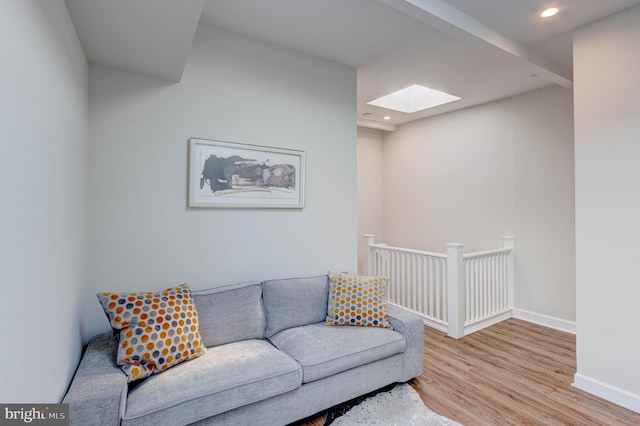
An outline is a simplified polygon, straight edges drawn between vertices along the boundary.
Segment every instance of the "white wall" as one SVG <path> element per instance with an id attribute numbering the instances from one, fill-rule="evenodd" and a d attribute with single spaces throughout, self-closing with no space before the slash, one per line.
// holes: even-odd
<path id="1" fill-rule="evenodd" d="M 2 349 L 0 353 L 0 400 L 4 403 L 59 402 L 80 358 L 81 338 L 78 322 L 79 296 L 85 283 L 86 199 L 86 157 L 88 94 L 88 66 L 63 0 L 2 0 L 0 4 L 0 82 L 1 86 L 0 105 L 0 191 L 2 198 L 0 217 L 0 280 L 3 290 L 0 320 L 2 327 Z"/>
<path id="2" fill-rule="evenodd" d="M 575 246 L 573 96 L 572 91 L 556 86 L 552 86 L 513 97 L 514 139 L 514 232 L 516 247 L 515 273 L 517 278 L 515 304 L 518 309 L 562 320 L 570 323 L 547 324 L 575 332 Z"/>
<path id="3" fill-rule="evenodd" d="M 158 289 L 184 282 L 197 289 L 230 284 L 241 281 L 324 274 L 328 269 L 355 270 L 357 266 L 356 113 L 356 70 L 207 26 L 200 26 L 180 84 L 100 67 L 90 68 L 90 277 L 81 319 L 85 338 L 109 327 L 94 294 L 99 291 Z M 194 137 L 306 150 L 306 206 L 303 210 L 249 209 L 187 209 L 187 150 L 189 137 Z"/>
<path id="4" fill-rule="evenodd" d="M 513 168 L 511 100 L 507 99 L 402 125 L 395 132 L 386 134 L 384 145 L 384 230 L 385 242 L 397 246 L 445 253 L 447 243 L 456 242 L 465 244 L 465 251 L 475 251 L 502 246 L 502 236 L 511 234 L 513 227 Z"/>
<path id="5" fill-rule="evenodd" d="M 400 246 L 444 253 L 448 242 L 464 243 L 466 252 L 502 247 L 502 236 L 514 235 L 516 247 L 516 316 L 569 331 L 575 331 L 574 180 L 572 91 L 558 87 L 551 87 L 518 95 L 512 98 L 401 125 L 396 132 L 384 134 L 384 239 L 379 241 Z"/>
<path id="6" fill-rule="evenodd" d="M 358 206 L 358 273 L 367 274 L 367 242 L 361 235 L 368 234 L 374 234 L 377 241 L 384 242 L 383 225 L 383 146 L 384 136 L 382 131 L 362 127 L 358 127 L 357 134 L 357 172 Z"/>
<path id="7" fill-rule="evenodd" d="M 640 323 L 638 312 L 640 289 L 638 270 L 638 242 L 640 238 L 640 118 L 640 95 L 638 41 L 640 37 L 640 6 L 588 26 L 574 34 L 576 205 L 577 315 L 577 386 L 640 412 Z"/>

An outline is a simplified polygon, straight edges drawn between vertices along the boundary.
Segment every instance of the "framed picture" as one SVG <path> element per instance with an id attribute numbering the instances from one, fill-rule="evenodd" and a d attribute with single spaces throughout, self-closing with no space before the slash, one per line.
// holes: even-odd
<path id="1" fill-rule="evenodd" d="M 305 152 L 287 149 L 192 138 L 189 141 L 189 207 L 258 208 L 304 208 Z"/>

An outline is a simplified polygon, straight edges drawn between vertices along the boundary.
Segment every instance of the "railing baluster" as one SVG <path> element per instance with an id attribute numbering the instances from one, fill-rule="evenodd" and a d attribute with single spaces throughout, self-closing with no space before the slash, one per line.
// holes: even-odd
<path id="1" fill-rule="evenodd" d="M 405 302 L 405 306 L 409 306 L 413 309 L 412 295 L 413 283 L 413 260 L 414 254 L 406 254 L 407 260 L 407 290 L 405 296 L 406 300 Z"/>
<path id="2" fill-rule="evenodd" d="M 491 315 L 495 314 L 498 310 L 498 295 L 499 283 L 497 279 L 497 270 L 496 266 L 498 259 L 499 255 L 493 255 L 491 261 L 491 272 L 492 278 L 491 276 L 492 292 L 492 304 Z"/>
<path id="3" fill-rule="evenodd" d="M 404 288 L 405 283 L 404 279 L 405 263 L 405 253 L 398 253 L 399 260 L 398 263 L 398 282 L 404 284 L 398 287 L 398 301 L 401 305 L 406 306 L 404 300 Z"/>
<path id="4" fill-rule="evenodd" d="M 425 314 L 430 316 L 428 311 L 429 301 L 429 282 L 430 266 L 431 258 L 427 257 L 423 258 L 424 271 L 422 287 L 423 287 L 422 292 L 422 310 Z"/>
<path id="5" fill-rule="evenodd" d="M 442 310 L 442 279 L 440 271 L 440 268 L 442 264 L 438 259 L 429 259 L 433 264 L 432 270 L 433 284 L 433 303 L 434 307 L 433 312 L 433 316 L 439 319 L 443 319 Z"/>
<path id="6" fill-rule="evenodd" d="M 442 295 L 446 292 L 446 288 L 443 286 L 442 279 L 442 259 L 430 259 L 431 274 L 430 272 L 432 284 L 432 290 L 430 296 L 433 301 L 433 315 L 437 318 L 441 319 L 445 317 L 443 314 L 444 308 L 441 303 Z"/>
<path id="7" fill-rule="evenodd" d="M 383 260 L 382 267 L 379 272 L 379 275 L 389 277 L 390 281 L 389 286 L 389 296 L 390 300 L 393 299 L 393 292 L 396 290 L 392 282 L 393 278 L 390 273 L 390 269 L 392 261 L 391 257 L 392 253 L 387 251 L 383 251 Z"/>
<path id="8" fill-rule="evenodd" d="M 439 280 L 439 276 L 437 266 L 438 262 L 434 259 L 432 259 L 432 313 L 436 318 L 440 318 L 441 314 L 441 309 L 440 300 L 441 294 L 443 290 L 440 284 Z"/>
<path id="9" fill-rule="evenodd" d="M 471 307 L 473 303 L 472 298 L 471 285 L 470 262 L 464 262 L 465 276 L 465 287 L 466 299 L 465 301 L 466 307 L 465 324 L 471 320 L 472 309 Z"/>
<path id="10" fill-rule="evenodd" d="M 481 302 L 481 311 L 478 319 L 483 318 L 486 314 L 487 301 L 486 296 L 486 257 L 481 257 L 478 261 L 480 268 L 480 274 L 481 284 L 480 288 Z"/>
<path id="11" fill-rule="evenodd" d="M 501 306 L 504 310 L 508 308 L 508 301 L 507 297 L 508 293 L 508 288 L 507 275 L 506 268 L 507 254 L 503 254 L 501 257 L 501 271 L 502 277 L 501 275 L 502 289 L 502 297 Z"/>
<path id="12" fill-rule="evenodd" d="M 500 309 L 503 310 L 506 308 L 506 291 L 505 268 L 505 256 L 503 253 L 500 257 L 499 267 L 500 273 L 499 272 L 500 286 Z"/>
<path id="13" fill-rule="evenodd" d="M 485 271 L 486 303 L 484 318 L 491 314 L 491 294 L 490 271 L 490 266 L 491 258 L 492 257 L 488 256 L 484 258 L 485 267 Z"/>
<path id="14" fill-rule="evenodd" d="M 438 286 L 436 270 L 436 263 L 434 259 L 429 259 L 429 267 L 430 271 L 429 276 L 429 311 L 431 315 L 436 318 L 440 317 L 439 316 L 438 301 Z"/>
<path id="15" fill-rule="evenodd" d="M 442 298 L 443 304 L 442 308 L 443 312 L 443 320 L 448 323 L 449 314 L 448 307 L 448 293 L 446 290 L 446 284 L 448 281 L 448 273 L 446 265 L 446 260 L 440 259 L 438 261 L 439 265 L 440 279 L 439 285 L 442 290 Z"/>
<path id="16" fill-rule="evenodd" d="M 479 268 L 478 259 L 470 259 L 471 264 L 472 268 L 471 267 L 472 272 L 471 283 L 473 290 L 473 314 L 472 318 L 474 322 L 478 318 L 480 310 L 479 285 L 480 285 L 479 278 Z"/>
<path id="17" fill-rule="evenodd" d="M 503 261 L 504 263 L 503 268 L 504 277 L 503 275 L 504 282 L 504 286 L 505 296 L 504 304 L 505 308 L 510 309 L 513 307 L 509 305 L 509 275 L 508 270 L 509 266 L 509 254 L 505 254 L 503 257 Z"/>
<path id="18" fill-rule="evenodd" d="M 415 291 L 414 293 L 415 287 L 415 255 L 411 254 L 408 255 L 409 259 L 408 282 L 408 287 L 407 306 L 411 309 L 415 310 Z"/>
<path id="19" fill-rule="evenodd" d="M 443 264 L 445 264 L 445 260 L 441 259 L 434 259 L 434 267 L 436 279 L 437 293 L 438 318 L 447 323 L 447 299 L 446 284 L 446 280 L 443 268 Z"/>
<path id="20" fill-rule="evenodd" d="M 474 299 L 474 303 L 475 307 L 474 311 L 473 320 L 477 320 L 480 315 L 482 309 L 480 296 L 481 294 L 481 282 L 480 278 L 481 276 L 481 272 L 479 259 L 472 259 L 473 265 L 473 279 Z"/>
<path id="21" fill-rule="evenodd" d="M 390 265 L 391 273 L 395 282 L 399 282 L 399 277 L 397 269 L 398 269 L 398 262 L 400 254 L 396 252 L 393 252 L 391 261 Z M 396 290 L 394 293 L 394 299 L 396 303 L 400 303 L 399 294 L 399 288 L 396 288 Z"/>
<path id="22" fill-rule="evenodd" d="M 498 255 L 496 259 L 496 281 L 497 285 L 496 290 L 496 312 L 503 310 L 502 303 L 502 289 L 501 272 L 500 267 L 502 255 Z"/>
<path id="23" fill-rule="evenodd" d="M 504 293 L 504 299 L 503 303 L 506 309 L 507 308 L 511 308 L 509 305 L 509 292 L 508 269 L 508 259 L 509 255 L 505 254 L 504 256 L 503 254 L 503 271 Z"/>
<path id="24" fill-rule="evenodd" d="M 488 261 L 488 257 L 482 257 L 482 266 L 483 272 L 482 270 L 483 284 L 483 302 L 484 300 L 483 306 L 482 319 L 488 315 L 488 307 L 489 303 L 488 294 L 488 269 L 487 265 Z"/>
<path id="25" fill-rule="evenodd" d="M 400 253 L 400 263 L 399 274 L 402 285 L 400 288 L 400 301 L 401 305 L 406 306 L 406 289 L 407 283 L 406 279 L 407 261 L 407 257 L 408 255 L 404 253 Z"/>
<path id="26" fill-rule="evenodd" d="M 418 309 L 417 298 L 417 289 L 419 284 L 418 281 L 418 261 L 419 259 L 417 255 L 412 255 L 412 278 L 411 295 L 410 300 L 411 298 L 411 307 L 414 311 Z"/>
<path id="27" fill-rule="evenodd" d="M 392 278 L 394 282 L 397 282 L 398 278 L 396 274 L 397 256 L 399 255 L 395 252 L 391 252 L 389 267 L 389 274 Z M 399 303 L 398 296 L 398 289 L 394 287 L 393 298 L 396 303 Z"/>
<path id="28" fill-rule="evenodd" d="M 422 256 L 416 256 L 416 276 L 415 299 L 415 310 L 419 312 L 422 310 L 420 305 L 421 301 L 421 295 L 420 291 L 422 278 L 421 279 L 422 269 Z"/>
<path id="29" fill-rule="evenodd" d="M 478 264 L 477 259 L 469 259 L 470 273 L 470 277 L 469 277 L 472 296 L 472 309 L 470 315 L 470 321 L 474 321 L 477 317 L 479 308 L 478 303 L 478 270 L 477 272 Z"/>
<path id="30" fill-rule="evenodd" d="M 425 262 L 427 258 L 423 256 L 420 259 L 421 270 L 420 273 L 419 298 L 419 312 L 424 312 L 424 299 L 425 291 L 424 286 L 426 285 L 425 274 L 426 274 L 425 267 Z"/>
<path id="31" fill-rule="evenodd" d="M 459 337 L 466 333 L 465 328 L 471 326 L 474 331 L 492 322 L 492 318 L 509 312 L 513 307 L 513 238 L 504 237 L 504 248 L 465 254 L 461 253 L 461 245 L 449 245 L 449 248 L 457 246 L 463 261 L 457 268 L 456 286 L 449 282 L 449 268 L 447 255 L 375 244 L 373 235 L 368 235 L 368 258 L 367 269 L 369 274 L 386 276 L 390 278 L 389 301 L 417 312 L 424 317 L 428 324 L 446 331 L 449 323 L 453 320 L 457 323 L 455 331 L 449 328 L 449 333 Z M 450 293 L 451 289 L 457 288 L 458 294 Z"/>
<path id="32" fill-rule="evenodd" d="M 394 299 L 397 303 L 401 302 L 399 300 L 399 278 L 397 274 L 397 269 L 398 253 L 392 251 L 390 258 L 389 269 L 389 273 L 395 283 L 398 283 L 398 284 L 394 289 Z"/>

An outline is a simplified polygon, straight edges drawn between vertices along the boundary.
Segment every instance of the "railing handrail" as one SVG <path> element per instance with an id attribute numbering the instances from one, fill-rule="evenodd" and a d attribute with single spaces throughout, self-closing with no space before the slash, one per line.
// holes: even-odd
<path id="1" fill-rule="evenodd" d="M 463 259 L 479 257 L 488 256 L 496 254 L 507 254 L 511 252 L 513 250 L 510 248 L 496 248 L 498 249 L 493 249 L 475 252 L 468 253 L 463 255 Z"/>
<path id="2" fill-rule="evenodd" d="M 413 254 L 445 259 L 447 258 L 447 255 L 442 253 L 431 252 L 413 249 L 403 248 L 394 246 L 390 246 L 386 244 L 382 243 L 377 243 L 370 246 L 374 248 L 386 249 L 394 251 Z M 488 256 L 496 254 L 508 254 L 513 250 L 509 248 L 498 248 L 496 249 L 492 249 L 468 253 L 464 254 L 463 257 L 464 259 Z"/>
<path id="3" fill-rule="evenodd" d="M 370 247 L 382 249 L 386 249 L 399 252 L 420 255 L 444 259 L 448 258 L 446 254 L 431 252 L 412 249 L 398 247 L 386 245 L 386 244 L 377 243 L 370 245 Z"/>

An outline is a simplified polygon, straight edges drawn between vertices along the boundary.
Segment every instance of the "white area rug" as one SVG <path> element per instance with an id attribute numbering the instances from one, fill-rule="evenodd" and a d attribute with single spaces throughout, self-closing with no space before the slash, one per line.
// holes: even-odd
<path id="1" fill-rule="evenodd" d="M 333 421 L 330 426 L 372 425 L 397 426 L 419 425 L 438 426 L 461 426 L 460 424 L 435 413 L 425 406 L 417 392 L 409 384 L 401 384 L 386 392 L 382 392 L 368 398 L 359 404 L 353 407 L 347 412 Z"/>

